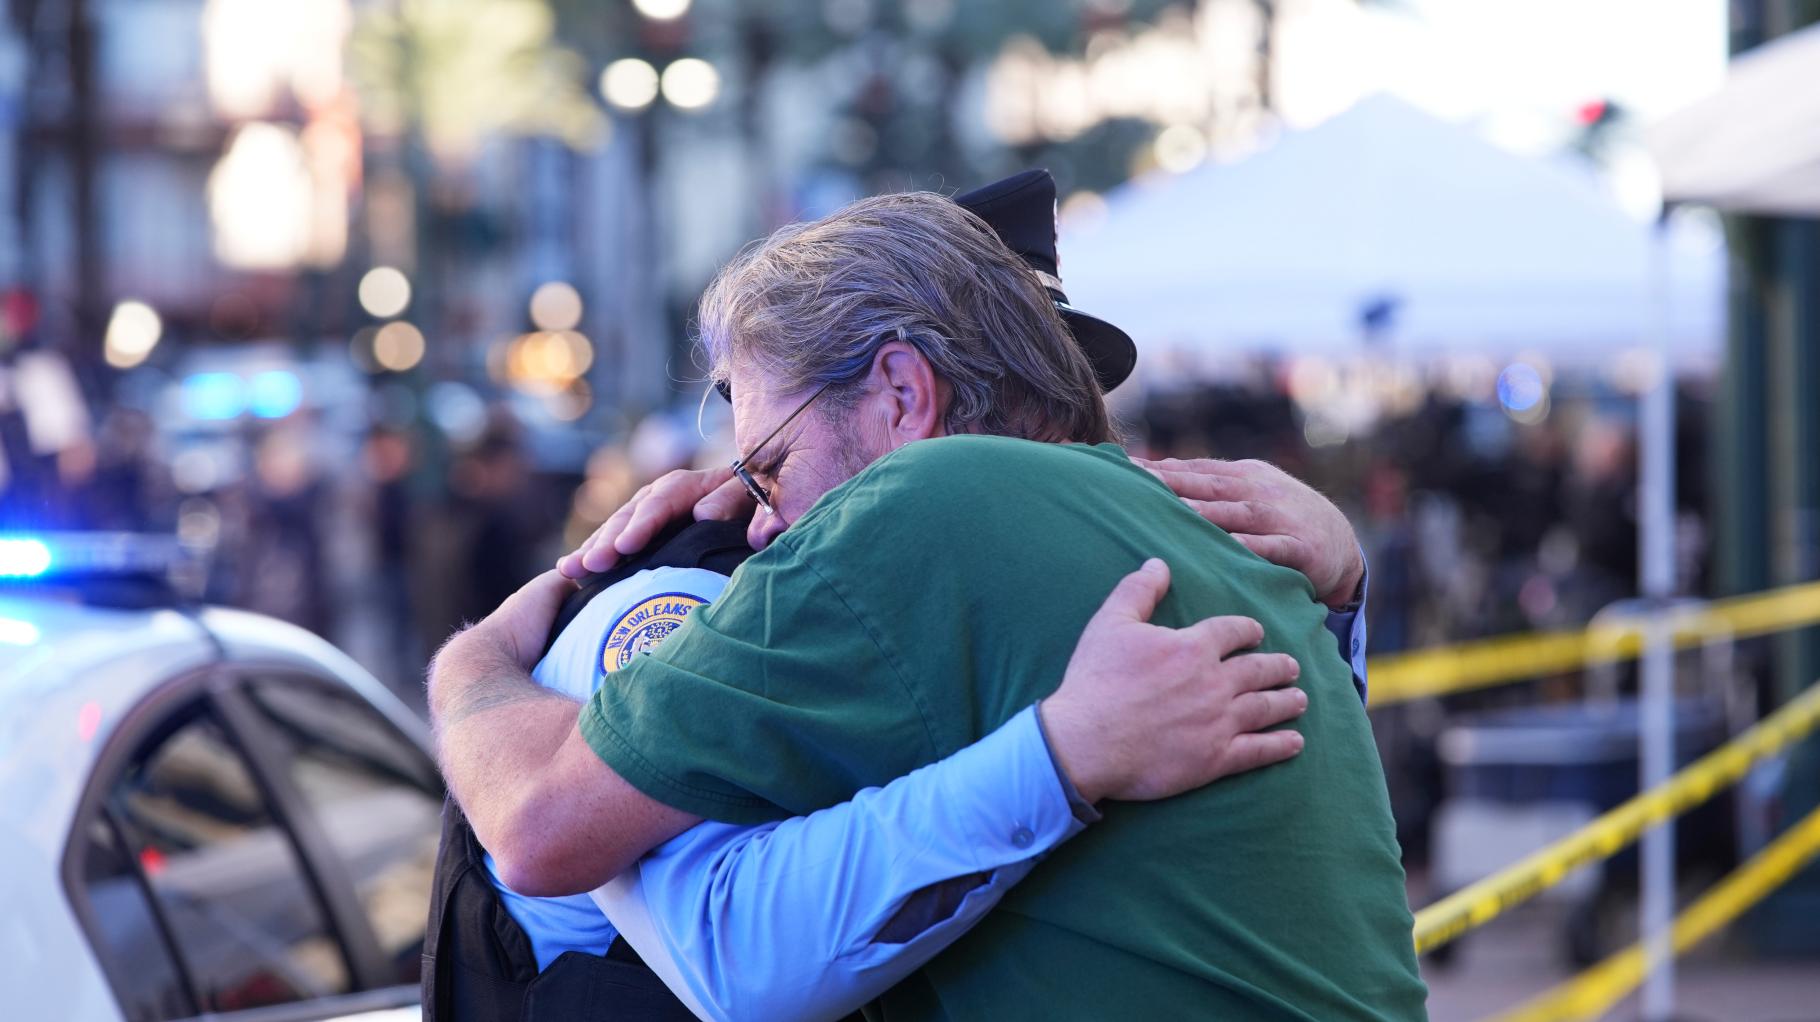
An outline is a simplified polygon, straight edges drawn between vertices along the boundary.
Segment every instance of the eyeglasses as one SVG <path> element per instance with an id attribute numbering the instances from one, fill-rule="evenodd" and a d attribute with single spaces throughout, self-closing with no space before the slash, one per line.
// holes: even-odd
<path id="1" fill-rule="evenodd" d="M 732 462 L 731 468 L 750 496 L 766 514 L 773 515 L 777 513 L 772 501 L 769 489 L 758 483 L 746 466 L 768 444 L 780 434 L 784 428 L 797 417 L 832 385 L 832 380 L 819 388 L 778 425 L 770 434 L 756 444 L 746 456 Z"/>

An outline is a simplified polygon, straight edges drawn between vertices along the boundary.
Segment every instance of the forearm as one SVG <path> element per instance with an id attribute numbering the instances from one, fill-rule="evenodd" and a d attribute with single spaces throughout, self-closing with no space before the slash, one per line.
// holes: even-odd
<path id="1" fill-rule="evenodd" d="M 1072 812 L 1034 716 L 1027 711 L 974 746 L 843 804 L 777 824 L 752 829 L 707 823 L 654 851 L 639 864 L 636 893 L 625 878 L 597 896 L 622 931 L 669 983 L 683 982 L 709 1013 L 721 1017 L 838 1018 L 877 996 L 967 932 L 1045 853 L 1083 828 Z M 638 947 L 655 939 L 661 948 Z"/>
<path id="2" fill-rule="evenodd" d="M 429 673 L 428 703 L 438 762 L 451 795 L 461 807 L 483 845 L 503 861 L 514 858 L 513 847 L 527 808 L 536 802 L 541 779 L 575 725 L 581 704 L 537 684 L 509 653 L 469 630 L 451 639 L 436 656 Z"/>

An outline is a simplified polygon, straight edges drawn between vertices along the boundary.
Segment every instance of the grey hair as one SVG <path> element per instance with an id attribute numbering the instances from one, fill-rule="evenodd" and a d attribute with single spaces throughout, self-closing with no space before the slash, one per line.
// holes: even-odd
<path id="1" fill-rule="evenodd" d="M 944 425 L 950 433 L 984 433 L 1040 440 L 1097 443 L 1114 439 L 1113 426 L 1092 369 L 1037 277 L 979 218 L 942 195 L 912 191 L 859 200 L 823 220 L 789 225 L 743 251 L 717 275 L 701 299 L 697 329 L 713 380 L 725 381 L 735 365 L 760 373 L 785 394 L 832 384 L 823 400 L 836 410 L 851 409 L 878 350 L 895 339 L 914 346 L 953 390 Z"/>

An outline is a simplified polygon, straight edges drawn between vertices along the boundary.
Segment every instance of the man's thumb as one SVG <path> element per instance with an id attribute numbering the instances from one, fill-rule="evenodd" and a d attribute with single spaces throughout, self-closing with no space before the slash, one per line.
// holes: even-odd
<path id="1" fill-rule="evenodd" d="M 1167 564 L 1159 559 L 1153 558 L 1145 561 L 1139 569 L 1123 577 L 1111 592 L 1095 616 L 1147 622 L 1169 589 L 1171 576 Z"/>
<path id="2" fill-rule="evenodd" d="M 525 608 L 541 617 L 546 616 L 552 621 L 567 597 L 576 591 L 577 584 L 557 568 L 541 573 L 528 582 L 520 590 Z"/>

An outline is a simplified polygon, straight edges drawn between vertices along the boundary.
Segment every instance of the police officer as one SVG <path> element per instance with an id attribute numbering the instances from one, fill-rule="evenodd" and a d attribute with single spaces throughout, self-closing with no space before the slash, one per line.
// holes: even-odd
<path id="1" fill-rule="evenodd" d="M 423 981 L 426 1019 L 436 1022 L 584 1017 L 591 1008 L 612 1007 L 612 1017 L 661 1019 L 694 1017 L 644 964 L 587 895 L 531 899 L 501 884 L 491 861 L 452 801 L 446 805 L 427 937 Z M 661 642 L 691 610 L 715 599 L 736 566 L 752 553 L 740 523 L 681 521 L 670 525 L 640 553 L 591 578 L 564 602 L 534 676 L 542 683 L 585 701 L 601 677 Z M 1047 171 L 1032 170 L 956 198 L 994 228 L 1038 273 L 1091 358 L 1104 390 L 1123 382 L 1135 364 L 1135 346 L 1125 332 L 1068 306 L 1061 292 L 1054 255 L 1054 183 Z M 613 990 L 613 1005 L 591 1004 L 602 985 Z"/>
<path id="2" fill-rule="evenodd" d="M 426 1022 L 529 1022 L 546 1019 L 691 1020 L 695 1016 L 636 955 L 587 894 L 543 899 L 520 895 L 505 886 L 454 801 L 445 803 L 421 979 Z M 688 610 L 714 599 L 738 564 L 751 554 L 741 525 L 708 521 L 674 524 L 637 556 L 587 581 L 564 604 L 534 675 L 541 683 L 584 701 L 605 671 L 660 642 Z"/>

